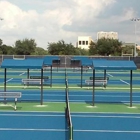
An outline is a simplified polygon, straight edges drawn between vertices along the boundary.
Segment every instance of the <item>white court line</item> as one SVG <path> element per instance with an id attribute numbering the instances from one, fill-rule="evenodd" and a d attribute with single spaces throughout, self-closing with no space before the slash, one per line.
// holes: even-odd
<path id="1" fill-rule="evenodd" d="M 120 80 L 120 81 L 128 85 L 131 85 L 129 83 L 121 79 Z"/>
<path id="2" fill-rule="evenodd" d="M 74 114 L 102 114 L 100 115 L 104 114 L 102 115 L 107 114 L 113 115 L 111 114 L 118 115 L 135 115 L 133 116 L 138 115 L 140 115 L 140 113 L 136 113 L 122 112 L 77 112 L 79 113 L 75 112 L 71 112 Z"/>
<path id="3" fill-rule="evenodd" d="M 115 97 L 122 98 L 123 97 L 130 98 L 130 95 L 126 96 L 123 96 L 119 95 L 121 96 L 117 95 L 110 95 L 112 96 L 108 95 L 94 95 L 97 97 L 109 97 L 114 98 Z M 135 97 L 140 98 L 140 96 L 132 96 Z M 130 93 L 129 92 L 129 94 L 130 94 Z M 86 95 L 85 94 L 85 96 L 86 96 Z M 92 95 L 91 94 L 91 96 L 92 96 Z"/>
<path id="4" fill-rule="evenodd" d="M 73 115 L 73 114 L 70 116 L 75 117 L 88 118 L 130 118 L 134 119 L 132 118 L 139 119 L 140 119 L 140 116 L 113 116 L 109 115 L 111 116 L 101 115 L 102 116 L 98 115 Z"/>
<path id="5" fill-rule="evenodd" d="M 107 73 L 107 75 L 110 75 L 108 76 L 113 77 L 113 75 Z"/>
<path id="6" fill-rule="evenodd" d="M 55 131 L 60 132 L 64 132 L 69 130 L 63 129 L 37 129 L 23 128 L 0 128 L 0 131 L 53 131 L 57 132 Z"/>
<path id="7" fill-rule="evenodd" d="M 121 98 L 124 97 L 128 97 L 129 99 L 130 95 L 126 96 L 116 95 L 95 95 L 97 97 L 111 97 L 112 98 L 117 97 Z M 71 97 L 92 97 L 93 95 L 68 95 Z M 62 95 L 54 94 L 55 95 L 49 94 L 44 94 L 44 96 L 49 96 L 53 97 L 55 96 L 62 97 L 66 95 Z M 22 94 L 25 96 L 40 96 L 40 94 Z M 140 96 L 132 96 L 135 97 L 140 98 Z M 126 93 L 129 94 L 131 93 Z"/>
<path id="8" fill-rule="evenodd" d="M 11 79 L 6 80 L 6 83 L 12 80 L 13 80 L 13 78 L 9 78 Z M 4 83 L 4 82 L 3 81 L 3 83 Z"/>
<path id="9" fill-rule="evenodd" d="M 131 131 L 117 130 L 73 130 L 76 132 L 92 132 L 105 133 L 140 133 L 140 131 Z"/>
<path id="10" fill-rule="evenodd" d="M 126 103 L 130 103 L 130 101 L 122 101 L 120 102 Z M 133 101 L 133 103 L 140 103 L 140 101 Z"/>
<path id="11" fill-rule="evenodd" d="M 57 115 L 59 114 L 53 115 L 45 115 L 41 114 L 43 115 L 31 114 L 0 114 L 0 116 L 16 116 L 14 117 L 18 116 L 22 116 L 20 117 L 25 116 L 29 117 L 28 116 L 30 117 L 32 116 L 35 117 L 33 116 L 38 117 L 57 117 L 55 116 L 60 117 L 66 116 L 64 115 Z"/>
<path id="12" fill-rule="evenodd" d="M 24 72 L 18 75 L 20 76 L 26 73 Z"/>

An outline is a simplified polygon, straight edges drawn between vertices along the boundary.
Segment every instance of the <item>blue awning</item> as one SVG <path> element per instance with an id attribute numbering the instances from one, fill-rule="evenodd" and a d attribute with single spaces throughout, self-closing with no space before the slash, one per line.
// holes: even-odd
<path id="1" fill-rule="evenodd" d="M 134 62 L 135 61 L 131 61 L 117 60 L 102 60 L 96 61 L 98 60 L 93 60 L 92 64 L 93 62 L 93 69 L 98 70 L 136 70 L 137 68 L 137 67 Z"/>
<path id="2" fill-rule="evenodd" d="M 43 59 L 26 59 L 22 60 L 8 59 L 4 59 L 1 65 L 1 68 L 10 68 L 25 69 L 42 69 L 43 65 Z"/>
<path id="3" fill-rule="evenodd" d="M 72 57 L 71 61 L 80 61 L 81 62 L 81 66 L 92 66 L 92 60 L 87 57 L 83 56 L 76 56 Z"/>
<path id="4" fill-rule="evenodd" d="M 47 56 L 45 57 L 44 58 L 44 65 L 51 66 L 53 62 L 53 60 L 59 60 L 61 59 L 57 56 Z"/>
<path id="5" fill-rule="evenodd" d="M 91 58 L 84 56 L 75 56 L 70 60 L 74 61 L 72 60 L 79 61 L 81 62 L 81 66 L 92 66 L 93 59 L 96 61 L 104 61 L 102 60 L 106 61 L 106 59 L 102 58 Z"/>

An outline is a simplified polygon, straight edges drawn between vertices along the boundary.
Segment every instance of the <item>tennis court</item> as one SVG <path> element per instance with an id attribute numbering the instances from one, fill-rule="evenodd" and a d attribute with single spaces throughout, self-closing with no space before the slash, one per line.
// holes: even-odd
<path id="1" fill-rule="evenodd" d="M 26 86 L 24 89 L 24 85 L 21 83 L 22 79 L 27 78 L 28 73 L 26 69 L 8 69 L 7 74 L 6 81 L 7 91 L 18 91 L 22 92 L 22 97 L 18 99 L 17 106 L 17 111 L 14 111 L 12 107 L 11 107 L 14 103 L 12 99 L 7 99 L 9 106 L 0 105 L 0 116 L 1 122 L 0 129 L 0 133 L 3 139 L 8 140 L 12 139 L 19 140 L 25 139 L 30 140 L 38 140 L 38 139 L 42 140 L 49 139 L 54 140 L 59 139 L 63 140 L 68 139 L 79 140 L 79 139 L 83 140 L 87 139 L 110 140 L 113 138 L 115 140 L 125 139 L 130 140 L 137 140 L 140 136 L 140 104 L 139 106 L 140 98 L 139 86 L 140 82 L 140 70 L 133 71 L 133 107 L 129 108 L 130 96 L 130 71 L 107 71 L 107 75 L 109 78 L 108 83 L 106 88 L 98 87 L 95 88 L 95 106 L 92 106 L 92 87 L 85 86 L 85 80 L 89 79 L 92 75 L 92 70 L 84 71 L 82 80 L 83 88 L 80 87 L 81 83 L 81 74 L 80 70 L 73 71 L 71 68 L 67 68 L 67 79 L 66 77 L 64 68 L 59 68 L 59 70 L 53 67 L 52 73 L 52 87 L 50 87 L 51 79 L 44 81 L 43 92 L 43 105 L 40 105 L 40 86 Z M 2 68 L 0 71 L 0 91 L 3 91 L 4 85 L 4 71 Z M 36 76 L 40 75 L 41 71 L 33 69 L 29 71 L 31 76 Z M 51 74 L 49 70 L 44 70 L 44 76 L 51 77 Z M 100 70 L 96 72 L 96 76 L 102 76 L 105 74 Z M 72 128 L 68 129 L 68 123 L 72 123 Z M 67 115 L 71 115 L 70 120 L 67 120 L 68 116 L 64 117 Z M 66 84 L 66 78 L 68 83 Z M 68 103 L 65 103 L 67 99 Z"/>
<path id="2" fill-rule="evenodd" d="M 0 135 L 1 139 L 6 140 L 12 140 L 10 139 L 19 140 L 40 140 L 52 139 L 54 140 L 63 139 L 67 139 L 67 134 L 65 122 L 65 117 L 64 113 L 43 112 L 1 112 L 0 115 L 1 124 L 0 127 Z"/>
<path id="3" fill-rule="evenodd" d="M 139 127 L 140 121 L 140 115 L 138 114 L 126 114 L 104 113 L 73 113 L 72 115 L 72 119 L 74 126 L 74 133 L 75 139 L 79 139 L 84 140 L 88 138 L 88 139 L 105 140 L 113 140 L 111 139 L 118 140 L 126 140 L 124 139 L 131 140 L 138 140 L 140 136 L 140 125 Z"/>

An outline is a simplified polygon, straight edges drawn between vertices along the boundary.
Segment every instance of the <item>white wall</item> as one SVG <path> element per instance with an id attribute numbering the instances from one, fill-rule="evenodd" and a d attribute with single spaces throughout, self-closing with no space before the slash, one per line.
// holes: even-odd
<path id="1" fill-rule="evenodd" d="M 85 49 L 89 49 L 90 43 L 94 40 L 92 40 L 91 36 L 79 36 L 78 39 L 78 48 Z"/>

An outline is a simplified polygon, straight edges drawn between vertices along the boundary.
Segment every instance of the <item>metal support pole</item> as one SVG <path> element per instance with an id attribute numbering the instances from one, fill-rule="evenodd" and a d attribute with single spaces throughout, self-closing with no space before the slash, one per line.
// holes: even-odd
<path id="1" fill-rule="evenodd" d="M 140 22 L 140 18 L 132 18 L 131 21 L 135 22 L 134 27 L 135 40 L 134 51 L 134 57 L 138 56 L 137 55 L 136 47 L 137 45 L 136 44 L 137 40 L 136 31 L 136 24 L 139 20 Z"/>
<path id="2" fill-rule="evenodd" d="M 4 72 L 4 92 L 6 92 L 6 79 L 7 73 L 7 69 L 5 67 Z M 4 98 L 4 102 L 6 105 L 6 98 Z"/>
<path id="3" fill-rule="evenodd" d="M 43 105 L 43 69 L 41 69 L 41 100 L 40 104 Z"/>
<path id="4" fill-rule="evenodd" d="M 132 69 L 130 72 L 130 107 L 132 107 Z"/>
<path id="5" fill-rule="evenodd" d="M 135 30 L 134 28 L 135 34 L 135 40 L 134 53 L 135 58 L 137 55 L 136 48 L 137 44 L 136 46 L 137 39 L 136 34 L 136 21 L 135 24 Z"/>
<path id="6" fill-rule="evenodd" d="M 29 69 L 27 69 L 27 78 L 28 80 L 30 76 L 29 75 Z M 29 86 L 29 83 L 27 83 L 27 86 Z"/>
<path id="7" fill-rule="evenodd" d="M 81 66 L 81 87 L 82 89 L 82 85 L 83 75 L 83 66 Z"/>
<path id="8" fill-rule="evenodd" d="M 52 64 L 51 66 L 51 82 L 50 80 L 51 84 L 50 82 L 50 87 L 52 87 Z"/>
<path id="9" fill-rule="evenodd" d="M 16 97 L 15 100 L 15 108 L 14 108 L 16 112 L 17 107 L 16 109 L 17 99 Z"/>
<path id="10" fill-rule="evenodd" d="M 106 74 L 106 70 L 104 70 L 104 80 L 106 80 L 107 79 Z M 106 88 L 106 84 L 104 84 L 104 88 Z"/>
<path id="11" fill-rule="evenodd" d="M 27 69 L 27 79 L 29 79 L 29 69 Z"/>
<path id="12" fill-rule="evenodd" d="M 6 83 L 7 76 L 6 72 L 7 74 L 7 69 L 5 67 L 4 72 L 4 92 L 6 92 Z"/>
<path id="13" fill-rule="evenodd" d="M 95 69 L 93 69 L 93 96 L 92 101 L 93 99 L 92 104 L 94 107 L 95 101 L 94 103 L 95 97 Z"/>

